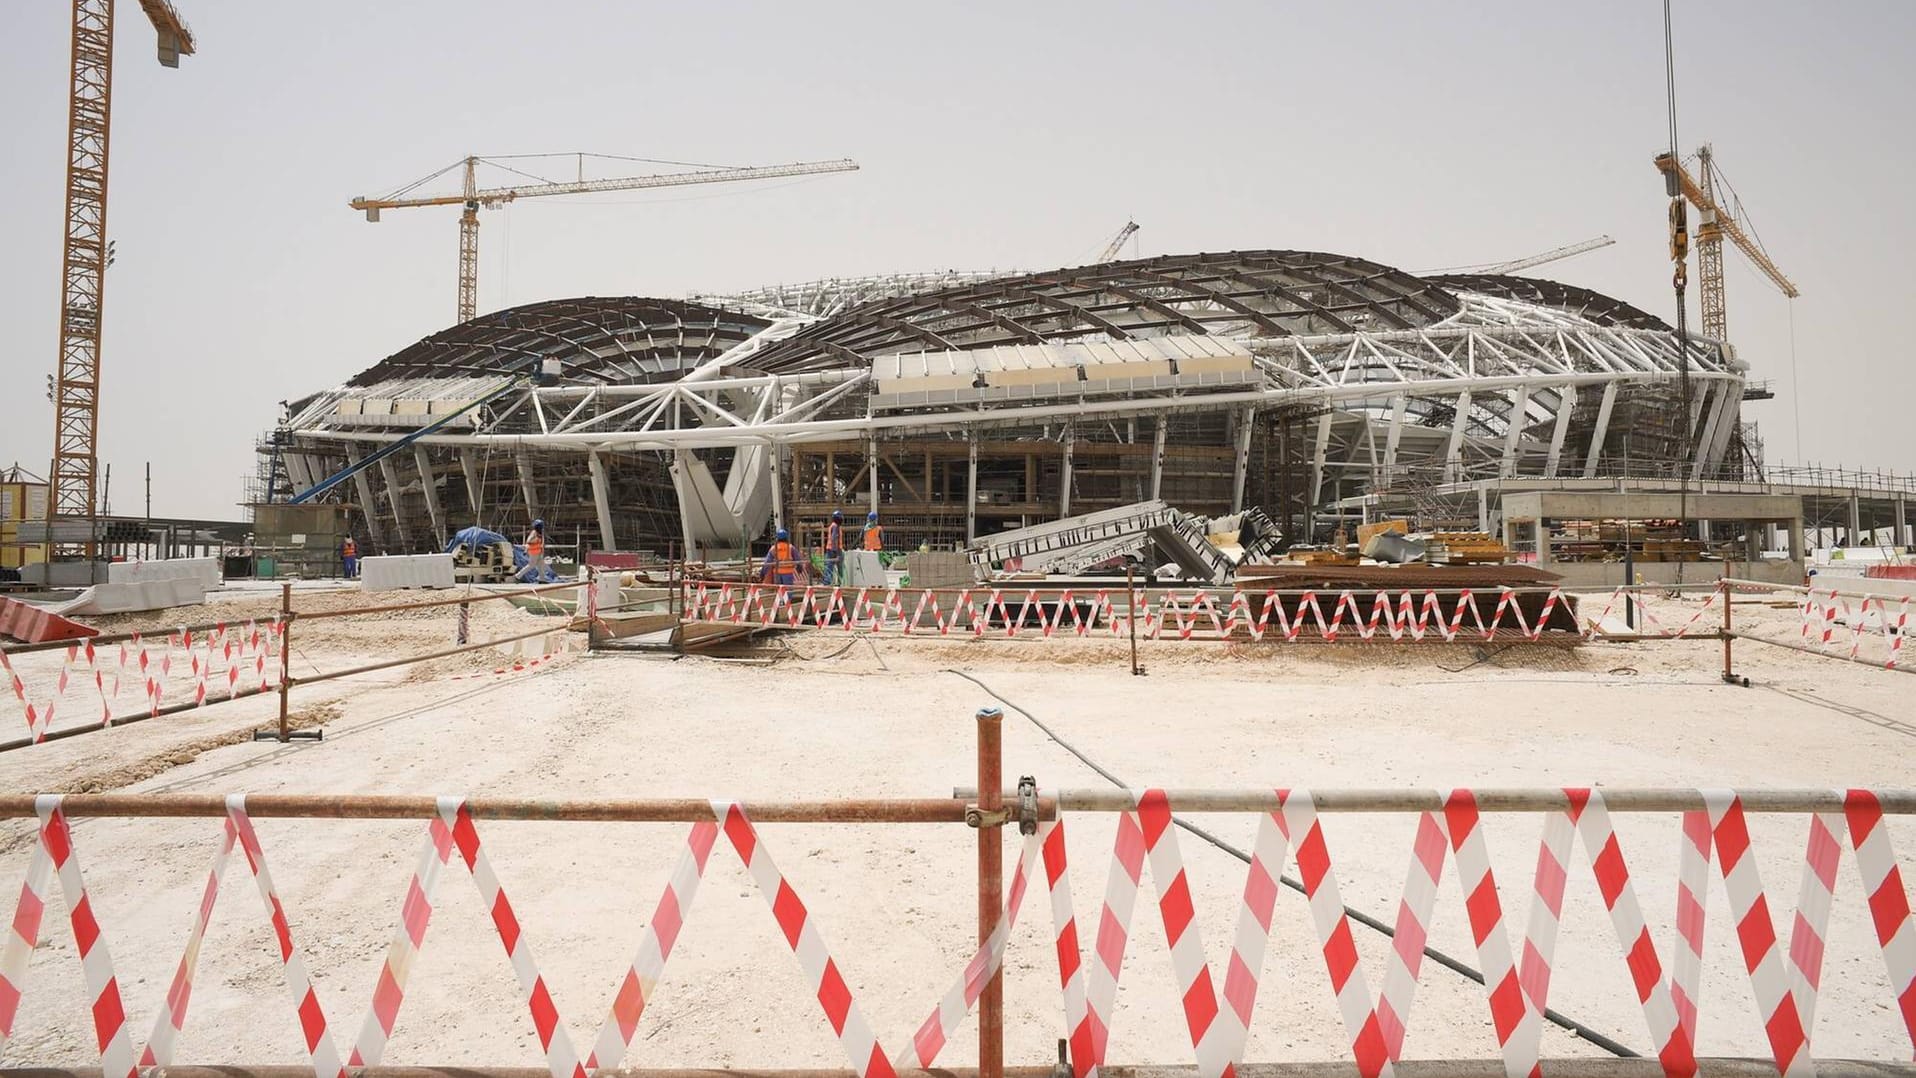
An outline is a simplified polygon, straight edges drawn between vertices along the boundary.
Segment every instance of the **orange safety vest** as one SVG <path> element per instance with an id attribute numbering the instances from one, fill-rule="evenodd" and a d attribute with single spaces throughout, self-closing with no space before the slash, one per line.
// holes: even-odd
<path id="1" fill-rule="evenodd" d="M 828 525 L 825 541 L 825 549 L 828 554 L 841 553 L 843 549 L 842 534 L 842 527 L 838 522 L 834 521 Z"/>
<path id="2" fill-rule="evenodd" d="M 343 543 L 342 554 L 345 557 L 356 557 L 356 545 L 351 538 L 347 538 Z"/>
<path id="3" fill-rule="evenodd" d="M 532 532 L 525 545 L 528 555 L 534 557 L 543 556 L 545 544 L 543 534 L 539 532 Z"/>
<path id="4" fill-rule="evenodd" d="M 797 556 L 790 541 L 778 541 L 772 547 L 767 559 L 772 563 L 774 574 L 787 575 L 795 574 L 797 566 Z"/>
<path id="5" fill-rule="evenodd" d="M 882 525 L 872 524 L 865 528 L 863 539 L 863 548 L 867 551 L 882 551 Z"/>

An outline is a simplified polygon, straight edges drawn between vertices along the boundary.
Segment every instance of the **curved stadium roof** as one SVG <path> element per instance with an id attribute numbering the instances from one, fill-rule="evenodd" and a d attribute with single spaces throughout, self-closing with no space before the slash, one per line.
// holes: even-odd
<path id="1" fill-rule="evenodd" d="M 486 314 L 423 338 L 352 378 L 347 385 L 361 388 L 390 380 L 503 374 L 536 371 L 546 357 L 561 360 L 566 378 L 620 384 L 666 381 L 760 332 L 769 324 L 753 316 L 682 301 L 624 297 L 585 297 L 533 303 Z"/>
<path id="2" fill-rule="evenodd" d="M 1007 277 L 862 305 L 820 322 L 752 357 L 751 367 L 773 374 L 866 365 L 874 355 L 1054 342 L 1094 335 L 1122 339 L 1171 333 L 1269 337 L 1424 327 L 1457 313 L 1460 302 L 1437 284 L 1368 260 L 1327 253 L 1284 251 L 1244 251 L 1149 258 Z"/>

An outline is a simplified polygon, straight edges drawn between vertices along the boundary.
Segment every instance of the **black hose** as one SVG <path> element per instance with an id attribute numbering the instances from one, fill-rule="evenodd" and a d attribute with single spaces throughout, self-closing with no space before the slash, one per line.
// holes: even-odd
<path id="1" fill-rule="evenodd" d="M 1113 785 L 1128 790 L 1133 789 L 1130 785 L 1062 738 L 1042 721 L 977 678 L 962 671 L 948 668 L 944 671 L 972 682 L 992 697 L 1023 716 L 1055 743 Z M 1576 1036 L 1622 1058 L 1641 1058 L 1639 1054 L 1600 1032 L 1547 1007 L 1542 1011 L 1545 1019 Z M 1224 841 L 1208 831 L 1174 814 L 1173 821 L 1178 827 L 1247 864 L 1253 860 L 1248 853 Z M 1483 986 L 1486 982 L 1482 973 L 1463 962 L 1427 944 L 1422 953 L 1438 964 Z M 1395 938 L 1395 928 L 1346 904 L 1343 909 L 1347 917 L 1385 936 Z M 1287 875 L 1280 875 L 1279 882 L 1298 893 L 1305 893 L 1303 884 Z"/>

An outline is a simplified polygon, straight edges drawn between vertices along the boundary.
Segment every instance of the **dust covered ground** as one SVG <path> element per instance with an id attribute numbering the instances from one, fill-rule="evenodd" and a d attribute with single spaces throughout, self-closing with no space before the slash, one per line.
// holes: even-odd
<path id="1" fill-rule="evenodd" d="M 1754 644 L 1737 645 L 1751 689 L 1722 684 L 1717 641 L 1549 646 L 1143 642 L 1135 678 L 1122 640 L 862 640 L 826 631 L 785 635 L 738 659 L 574 654 L 516 673 L 485 653 L 299 689 L 295 720 L 324 727 L 324 741 L 283 746 L 248 739 L 277 713 L 270 696 L 0 754 L 0 790 L 780 798 L 944 796 L 974 776 L 973 712 L 1000 703 L 963 670 L 1130 784 L 1179 787 L 1636 786 L 1911 786 L 1916 732 L 1906 675 Z M 765 825 L 760 834 L 823 930 L 837 963 L 888 1053 L 901 1049 L 970 955 L 974 930 L 973 833 L 957 826 Z M 722 841 L 624 1064 L 634 1066 L 843 1066 L 844 1058 L 773 918 Z M 685 826 L 494 822 L 479 832 L 575 1045 L 588 1052 L 685 839 Z M 357 1035 L 426 829 L 422 822 L 258 821 L 291 928 L 344 1057 Z M 221 825 L 201 820 L 78 820 L 74 838 L 138 1043 L 144 1043 L 197 909 Z M 454 856 L 384 1062 L 540 1066 L 541 1048 L 492 922 Z M 237 856 L 212 916 L 178 1056 L 180 1063 L 304 1064 L 307 1059 L 266 914 Z M 1819 1057 L 1901 1058 L 1908 1050 L 1852 861 L 1839 872 L 1814 1043 Z M 1347 1059 L 1347 1042 L 1302 895 L 1281 890 L 1247 1060 Z M 1645 1054 L 1655 1050 L 1582 848 L 1573 852 L 1550 1005 Z M 1108 1058 L 1115 1062 L 1188 1062 L 1188 1034 L 1148 875 L 1127 952 Z M 61 900 L 53 899 L 6 1061 L 73 1066 L 95 1062 L 87 1000 Z M 1007 959 L 1007 1059 L 1014 1064 L 1051 1063 L 1063 1024 L 1048 908 L 1038 892 L 1013 932 Z M 1405 881 L 1415 818 L 1337 814 L 1323 823 L 1344 901 L 1390 923 Z M 1699 1047 L 1707 1055 L 1768 1054 L 1720 879 L 1711 890 Z M 294 669 L 335 669 L 450 643 L 452 612 L 438 609 L 295 627 Z M 1409 1058 L 1495 1057 L 1498 1049 L 1481 986 L 1427 962 L 1406 1041 Z M 1621 841 L 1666 969 L 1674 942 L 1676 817 L 1618 816 Z M 1246 873 L 1239 860 L 1181 835 L 1198 925 L 1221 981 Z M 1485 829 L 1513 939 L 1527 912 L 1540 818 L 1493 815 Z M 1006 706 L 1004 771 L 1052 786 L 1099 787 L 1105 780 Z M 1807 819 L 1753 817 L 1754 848 L 1780 932 L 1793 916 Z M 1116 821 L 1084 813 L 1067 824 L 1080 940 L 1091 941 Z M 1478 966 L 1453 872 L 1445 870 L 1430 943 Z M 24 873 L 32 847 L 30 824 L 0 822 L 0 879 Z M 510 635 L 541 620 L 491 602 L 475 609 L 475 636 Z M 1738 622 L 1793 640 L 1794 612 L 1740 604 Z M 1372 992 L 1381 984 L 1390 941 L 1353 925 Z M 1214 815 L 1196 821 L 1248 850 L 1256 818 Z M 1545 1056 L 1589 1055 L 1601 1050 L 1548 1025 Z M 975 1063 L 975 1026 L 967 1020 L 940 1062 Z M 265 616 L 278 597 L 232 599 L 234 616 Z M 1907 859 L 1916 830 L 1897 819 L 1890 831 Z M 1658 617 L 1680 624 L 1696 607 L 1670 602 Z M 301 609 L 359 598 L 302 594 Z"/>

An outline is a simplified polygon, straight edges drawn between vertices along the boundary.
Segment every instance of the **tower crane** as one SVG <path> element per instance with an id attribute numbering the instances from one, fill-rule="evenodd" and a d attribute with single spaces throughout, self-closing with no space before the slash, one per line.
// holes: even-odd
<path id="1" fill-rule="evenodd" d="M 1139 230 L 1140 226 L 1133 220 L 1127 220 L 1126 224 L 1118 231 L 1093 264 L 1104 264 L 1114 261 L 1120 253 L 1125 242 Z"/>
<path id="2" fill-rule="evenodd" d="M 98 549 L 97 436 L 104 271 L 112 258 L 106 234 L 114 0 L 74 0 L 72 4 L 70 89 L 58 364 L 54 388 L 55 421 L 48 536 L 50 561 L 83 556 L 90 565 Z M 177 69 L 180 57 L 197 51 L 191 30 L 168 0 L 140 0 L 140 6 L 157 34 L 159 63 Z M 75 542 L 56 526 L 61 521 L 87 521 L 86 539 Z"/>
<path id="3" fill-rule="evenodd" d="M 580 179 L 570 182 L 542 182 L 484 189 L 477 187 L 476 170 L 487 158 L 470 156 L 384 198 L 355 197 L 350 204 L 353 209 L 364 212 L 369 223 L 380 221 L 381 210 L 450 205 L 464 206 L 460 221 L 458 279 L 458 320 L 465 323 L 476 315 L 477 294 L 479 207 L 497 208 L 519 198 L 618 191 L 856 171 L 860 165 L 849 159 L 739 168 L 703 168 L 683 172 L 591 180 L 583 179 L 585 154 L 578 154 Z M 455 194 L 415 196 L 409 192 L 454 169 L 463 169 L 462 190 Z"/>
<path id="4" fill-rule="evenodd" d="M 1607 234 L 1594 238 L 1513 260 L 1503 262 L 1457 267 L 1431 271 L 1422 271 L 1421 275 L 1476 273 L 1481 274 L 1508 274 L 1570 258 L 1580 254 L 1614 245 L 1616 241 Z"/>
<path id="5" fill-rule="evenodd" d="M 1770 258 L 1754 235 L 1718 199 L 1718 187 L 1729 189 L 1714 161 L 1711 146 L 1705 143 L 1697 153 L 1700 177 L 1694 176 L 1668 152 L 1655 157 L 1655 166 L 1698 212 L 1700 220 L 1696 240 L 1700 301 L 1704 335 L 1727 344 L 1727 315 L 1721 244 L 1726 237 L 1791 300 L 1801 295 L 1798 289 Z"/>

